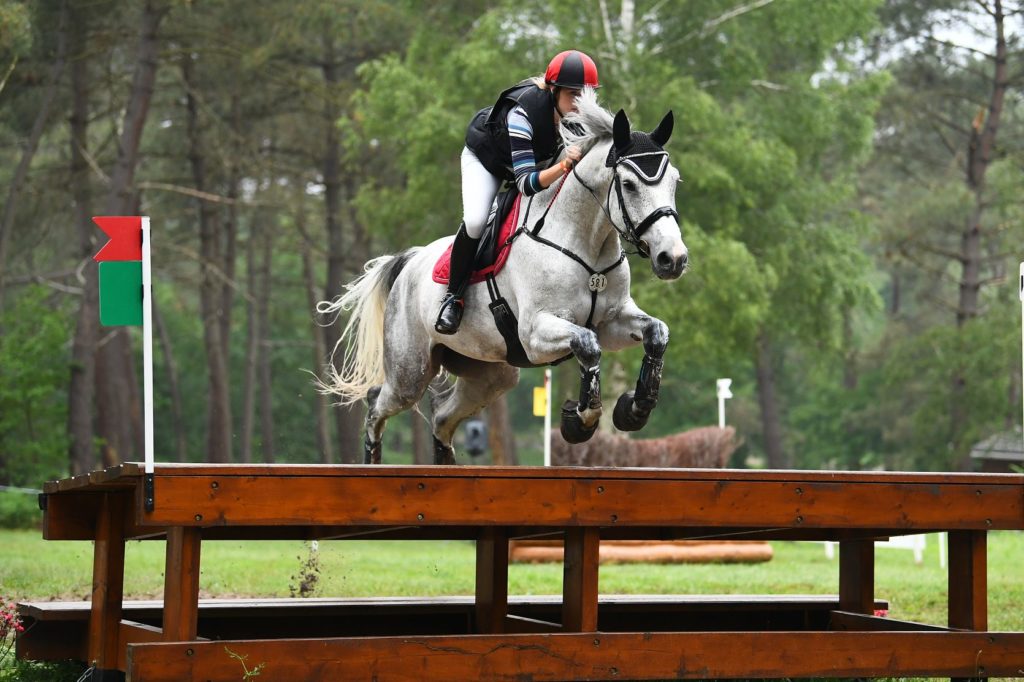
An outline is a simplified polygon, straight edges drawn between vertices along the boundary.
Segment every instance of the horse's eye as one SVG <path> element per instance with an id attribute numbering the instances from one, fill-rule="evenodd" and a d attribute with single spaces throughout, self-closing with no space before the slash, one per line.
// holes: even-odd
<path id="1" fill-rule="evenodd" d="M 630 180 L 624 180 L 622 184 L 625 189 L 630 192 L 634 192 L 637 191 L 638 187 L 634 181 Z"/>

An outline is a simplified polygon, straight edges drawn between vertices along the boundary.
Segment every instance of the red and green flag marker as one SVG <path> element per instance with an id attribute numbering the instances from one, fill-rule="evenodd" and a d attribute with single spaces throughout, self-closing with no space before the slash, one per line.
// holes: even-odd
<path id="1" fill-rule="evenodd" d="M 100 323 L 106 326 L 143 326 L 144 428 L 145 470 L 149 484 L 147 492 L 147 508 L 151 508 L 151 478 L 154 466 L 153 449 L 153 395 L 150 218 L 141 216 L 107 216 L 93 218 L 94 222 L 110 239 L 93 257 L 99 264 L 99 291 Z"/>

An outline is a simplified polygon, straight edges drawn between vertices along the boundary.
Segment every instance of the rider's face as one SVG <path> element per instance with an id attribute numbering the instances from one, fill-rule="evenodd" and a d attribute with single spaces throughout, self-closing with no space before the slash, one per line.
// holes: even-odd
<path id="1" fill-rule="evenodd" d="M 581 93 L 579 89 L 560 88 L 557 99 L 557 107 L 560 114 L 564 115 L 571 111 L 577 111 L 576 103 L 576 99 Z"/>

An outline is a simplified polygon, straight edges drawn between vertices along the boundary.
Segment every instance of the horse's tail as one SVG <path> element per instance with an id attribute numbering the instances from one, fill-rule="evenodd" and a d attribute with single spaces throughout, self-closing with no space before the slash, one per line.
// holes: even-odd
<path id="1" fill-rule="evenodd" d="M 316 382 L 321 393 L 338 396 L 340 405 L 350 405 L 365 397 L 369 389 L 384 383 L 384 325 L 386 304 L 389 293 L 400 272 L 419 248 L 413 248 L 394 255 L 383 256 L 368 261 L 364 266 L 364 273 L 345 286 L 347 292 L 331 301 L 317 303 L 316 312 L 329 317 L 330 323 L 334 323 L 343 311 L 351 311 L 347 324 L 331 352 L 324 381 L 318 378 Z M 345 346 L 343 358 L 339 364 L 334 361 L 339 348 Z"/>

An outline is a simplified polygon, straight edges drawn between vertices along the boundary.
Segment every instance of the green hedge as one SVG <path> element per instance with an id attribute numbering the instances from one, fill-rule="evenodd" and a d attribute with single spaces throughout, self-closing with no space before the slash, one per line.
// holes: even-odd
<path id="1" fill-rule="evenodd" d="M 42 513 L 39 508 L 36 494 L 17 491 L 8 491 L 0 490 L 0 528 L 17 529 L 28 529 L 41 527 Z"/>

